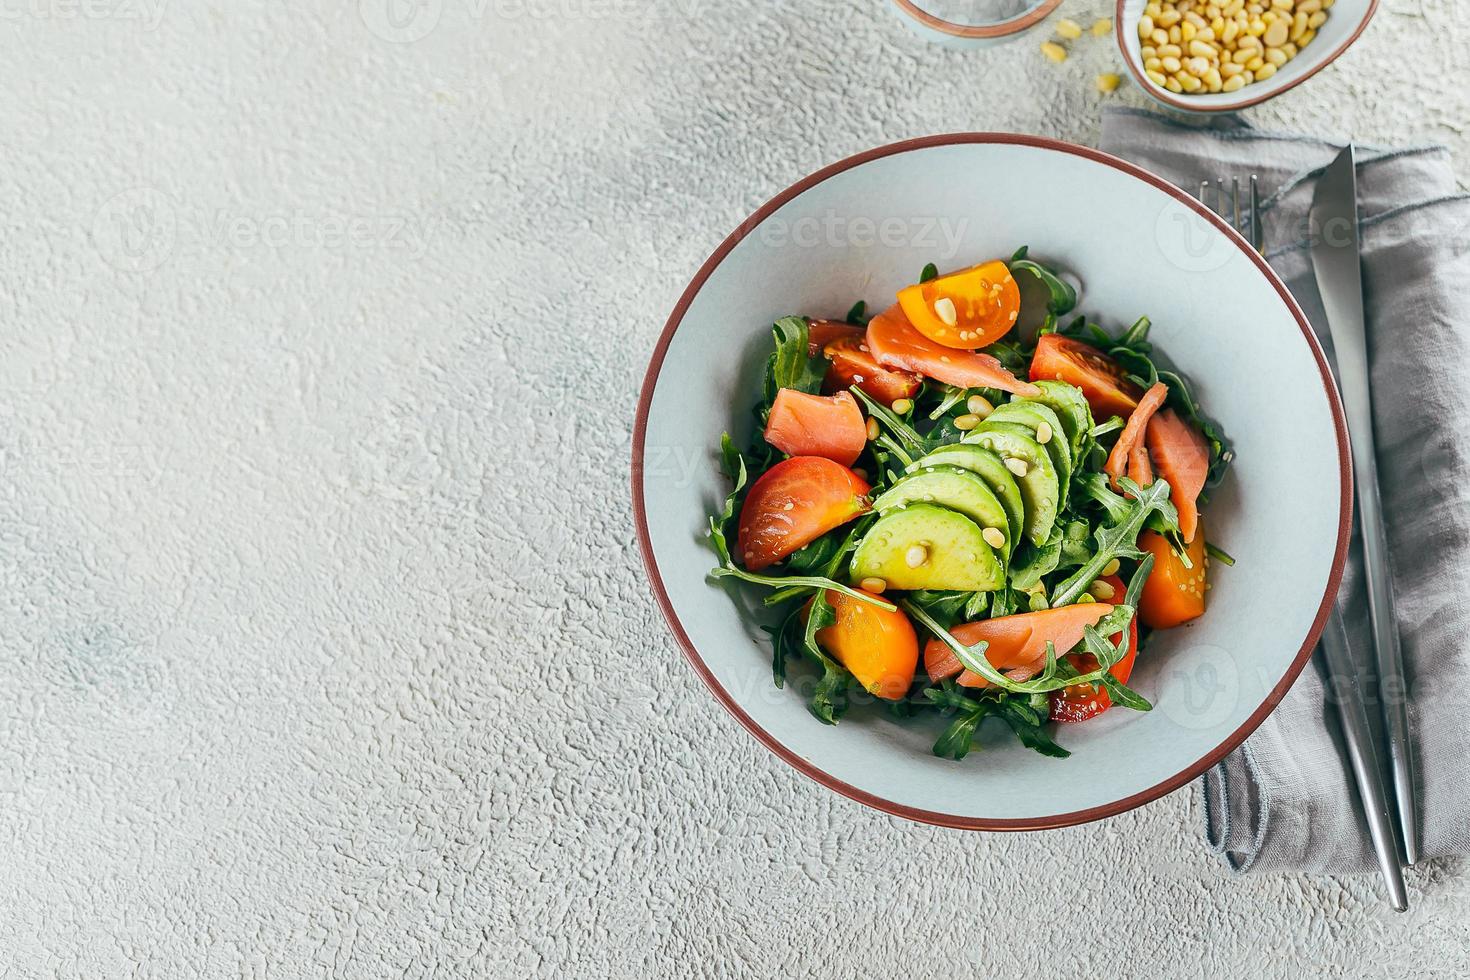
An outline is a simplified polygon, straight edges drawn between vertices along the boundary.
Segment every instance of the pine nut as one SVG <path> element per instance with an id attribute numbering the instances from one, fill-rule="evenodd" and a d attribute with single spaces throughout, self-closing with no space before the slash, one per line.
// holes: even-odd
<path id="1" fill-rule="evenodd" d="M 978 415 L 972 414 L 965 414 L 955 418 L 953 423 L 956 428 L 962 431 L 966 431 L 973 430 L 982 420 Z"/>
<path id="2" fill-rule="evenodd" d="M 1040 49 L 1045 57 L 1055 63 L 1060 63 L 1066 60 L 1067 54 L 1066 50 L 1060 45 L 1054 42 L 1048 41 L 1041 44 Z"/>
<path id="3" fill-rule="evenodd" d="M 1109 576 L 1116 575 L 1120 568 L 1120 563 L 1118 559 L 1114 558 L 1109 561 L 1103 568 L 1102 573 L 1105 576 Z"/>
<path id="4" fill-rule="evenodd" d="M 935 313 L 946 326 L 955 326 L 957 322 L 957 311 L 953 300 L 948 297 L 942 297 L 935 301 L 933 305 Z"/>
<path id="5" fill-rule="evenodd" d="M 992 548 L 999 549 L 1004 547 L 1006 540 L 1004 533 L 997 528 L 993 527 L 986 527 L 982 532 L 982 537 Z"/>
<path id="6" fill-rule="evenodd" d="M 1025 461 L 1014 457 L 1008 457 L 1005 461 L 1006 468 L 1017 477 L 1025 477 L 1029 471 L 1029 466 Z"/>
<path id="7" fill-rule="evenodd" d="M 900 415 L 906 415 L 913 409 L 913 401 L 906 398 L 901 398 L 894 401 L 891 406 L 892 411 Z"/>
<path id="8" fill-rule="evenodd" d="M 923 544 L 915 544 L 908 549 L 905 555 L 905 563 L 910 568 L 917 568 L 925 564 L 929 557 L 928 550 Z"/>
<path id="9" fill-rule="evenodd" d="M 1050 442 L 1053 437 L 1053 431 L 1048 422 L 1041 421 L 1036 428 L 1036 441 L 1040 444 L 1044 445 Z"/>
<path id="10" fill-rule="evenodd" d="M 1091 34 L 1095 37 L 1103 37 L 1110 33 L 1112 29 L 1112 21 L 1108 18 L 1098 18 L 1091 27 Z"/>
<path id="11" fill-rule="evenodd" d="M 1183 56 L 1183 51 L 1179 46 L 1166 44 L 1157 49 L 1159 58 L 1172 57 L 1178 58 Z"/>
<path id="12" fill-rule="evenodd" d="M 1068 18 L 1060 18 L 1056 24 L 1056 33 L 1065 39 L 1072 40 L 1080 38 L 1082 34 L 1082 26 L 1075 21 Z"/>
<path id="13" fill-rule="evenodd" d="M 1104 581 L 1099 580 L 1092 583 L 1088 591 L 1098 599 L 1106 601 L 1114 597 L 1116 593 L 1114 587 L 1110 584 Z"/>
<path id="14" fill-rule="evenodd" d="M 986 417 L 994 411 L 994 406 L 984 396 L 978 395 L 971 395 L 967 400 L 966 405 L 968 412 L 982 419 Z"/>
<path id="15" fill-rule="evenodd" d="M 1278 67 L 1282 65 L 1288 60 L 1285 52 L 1278 48 L 1267 48 L 1264 57 L 1267 62 Z"/>
<path id="16" fill-rule="evenodd" d="M 1235 74 L 1225 80 L 1222 86 L 1222 91 L 1227 93 L 1237 91 L 1245 86 L 1245 78 L 1244 74 Z"/>
<path id="17" fill-rule="evenodd" d="M 1278 47 L 1282 45 L 1288 40 L 1290 34 L 1288 22 L 1280 20 L 1276 20 L 1263 32 L 1262 39 L 1266 47 Z"/>
<path id="18" fill-rule="evenodd" d="M 1161 64 L 1164 71 L 1172 75 L 1177 73 L 1182 69 L 1181 61 L 1177 58 L 1172 56 L 1161 59 Z"/>
<path id="19" fill-rule="evenodd" d="M 1256 81 L 1268 79 L 1277 72 L 1277 68 L 1274 64 L 1266 63 L 1254 70 Z"/>
<path id="20" fill-rule="evenodd" d="M 861 580 L 859 587 L 868 592 L 876 594 L 881 594 L 887 589 L 887 583 L 884 579 L 877 577 L 869 577 Z"/>
<path id="21" fill-rule="evenodd" d="M 869 417 L 866 422 L 866 436 L 869 441 L 873 441 L 879 438 L 880 432 L 879 424 L 875 418 Z"/>

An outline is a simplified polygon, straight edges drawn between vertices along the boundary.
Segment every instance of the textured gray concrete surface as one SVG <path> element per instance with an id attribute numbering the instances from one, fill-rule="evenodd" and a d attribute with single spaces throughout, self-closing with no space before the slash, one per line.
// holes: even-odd
<path id="1" fill-rule="evenodd" d="M 634 394 L 666 311 L 706 253 L 760 201 L 818 166 L 870 145 L 937 131 L 986 128 L 1094 139 L 1100 104 L 1143 104 L 1136 90 L 1099 99 L 1090 77 L 1118 63 L 1108 41 L 1082 41 L 1060 69 L 1038 57 L 1035 38 L 995 52 L 953 53 L 914 41 L 882 2 L 431 0 L 389 11 L 386 0 L 303 3 L 28 0 L 3 6 L 0 196 L 0 977 L 293 977 L 815 975 L 1262 976 L 1470 974 L 1470 886 L 1459 863 L 1416 870 L 1410 914 L 1388 912 L 1373 879 L 1228 878 L 1202 848 L 1189 792 L 1101 824 L 1032 836 L 985 836 L 904 824 L 832 795 L 779 764 L 715 704 L 679 656 L 647 592 L 632 541 L 627 485 Z M 1380 141 L 1447 141 L 1470 175 L 1464 22 L 1447 2 L 1388 1 L 1359 47 L 1305 87 L 1249 114 L 1253 122 Z M 1087 23 L 1102 10 L 1067 0 L 1064 10 Z"/>

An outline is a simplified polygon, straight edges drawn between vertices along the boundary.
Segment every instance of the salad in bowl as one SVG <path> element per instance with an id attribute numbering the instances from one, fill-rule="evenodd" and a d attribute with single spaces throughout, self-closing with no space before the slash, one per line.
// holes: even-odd
<path id="1" fill-rule="evenodd" d="M 792 315 L 777 320 L 761 389 L 750 393 L 757 424 L 750 446 L 739 446 L 726 434 L 720 453 L 731 491 L 708 528 L 718 563 L 711 576 L 759 585 L 777 625 L 769 626 L 774 684 L 799 687 L 817 721 L 836 726 L 855 699 L 875 699 L 900 716 L 936 711 L 948 719 L 932 750 L 944 759 L 964 759 L 984 718 L 999 718 L 1027 748 L 1055 758 L 1070 755 L 1056 726 L 1085 722 L 1113 709 L 1149 711 L 1149 697 L 1128 685 L 1138 658 L 1148 656 L 1150 635 L 1205 617 L 1212 564 L 1234 564 L 1207 536 L 1202 511 L 1234 455 L 1221 429 L 1199 406 L 1186 379 L 1151 342 L 1147 316 L 1115 328 L 1076 314 L 1077 294 L 1069 280 L 1022 249 L 1006 259 L 991 259 L 941 275 L 932 264 L 870 319 L 861 300 L 841 320 Z"/>

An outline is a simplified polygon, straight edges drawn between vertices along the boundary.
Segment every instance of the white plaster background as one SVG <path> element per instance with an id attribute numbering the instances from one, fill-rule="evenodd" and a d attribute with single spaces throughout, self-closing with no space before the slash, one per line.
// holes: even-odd
<path id="1" fill-rule="evenodd" d="M 1227 878 L 1202 848 L 1189 792 L 1102 824 L 1033 836 L 984 836 L 904 824 L 839 798 L 780 765 L 715 704 L 679 656 L 648 595 L 632 539 L 626 486 L 634 394 L 664 316 L 701 259 L 755 205 L 812 169 L 870 145 L 938 131 L 986 127 L 1095 140 L 1099 106 L 1090 77 L 1116 62 L 1109 42 L 1082 43 L 1061 69 L 1040 59 L 1035 38 L 995 52 L 953 53 L 914 41 L 880 1 L 679 0 L 622 6 L 594 0 L 431 0 L 396 34 L 377 0 L 303 3 L 15 0 L 0 11 L 0 657 L 0 977 L 580 976 L 793 975 L 1361 975 L 1470 973 L 1470 890 L 1463 863 L 1416 871 L 1409 915 L 1388 912 L 1373 879 Z M 1314 82 L 1249 114 L 1256 122 L 1378 141 L 1448 141 L 1470 175 L 1466 29 L 1449 0 L 1388 0 L 1364 41 Z M 1063 9 L 1088 23 L 1101 10 L 1068 0 Z M 1105 102 L 1143 104 L 1127 89 Z"/>

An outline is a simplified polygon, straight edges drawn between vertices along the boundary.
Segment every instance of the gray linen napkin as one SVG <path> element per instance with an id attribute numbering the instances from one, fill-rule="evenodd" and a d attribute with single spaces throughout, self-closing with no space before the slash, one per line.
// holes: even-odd
<path id="1" fill-rule="evenodd" d="M 1458 193 L 1446 148 L 1426 146 L 1392 150 L 1360 145 L 1358 177 L 1365 300 L 1379 469 L 1408 684 L 1423 854 L 1430 858 L 1470 853 L 1470 712 L 1462 701 L 1470 664 L 1470 384 L 1464 366 L 1470 342 L 1470 197 Z M 1201 781 L 1208 843 L 1233 870 L 1343 873 L 1376 868 L 1318 656 L 1314 658 L 1279 707 L 1244 744 Z M 1303 307 L 1330 357 L 1332 348 L 1307 249 L 1307 218 L 1316 178 L 1343 143 L 1265 132 L 1228 120 L 1203 129 L 1139 110 L 1119 109 L 1105 115 L 1101 147 L 1193 191 L 1203 178 L 1260 175 L 1267 257 Z M 1338 601 L 1354 653 L 1364 664 L 1372 660 L 1360 555 L 1354 546 Z"/>

